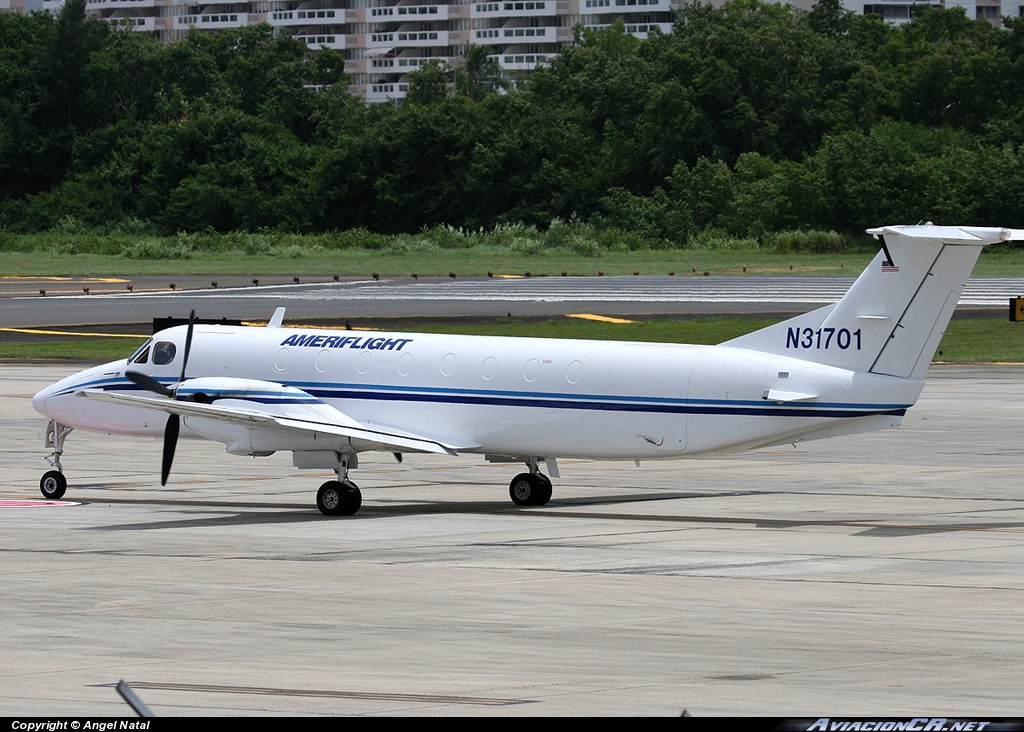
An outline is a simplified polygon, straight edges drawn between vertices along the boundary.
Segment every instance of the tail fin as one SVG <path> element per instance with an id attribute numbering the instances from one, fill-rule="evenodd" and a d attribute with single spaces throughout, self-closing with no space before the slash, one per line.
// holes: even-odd
<path id="1" fill-rule="evenodd" d="M 886 227 L 867 230 L 882 242 L 881 250 L 839 302 L 721 344 L 763 352 L 789 356 L 846 369 L 913 378 L 924 375 L 983 246 L 1003 241 L 1024 239 L 1024 231 L 987 227 L 947 227 L 930 225 Z"/>

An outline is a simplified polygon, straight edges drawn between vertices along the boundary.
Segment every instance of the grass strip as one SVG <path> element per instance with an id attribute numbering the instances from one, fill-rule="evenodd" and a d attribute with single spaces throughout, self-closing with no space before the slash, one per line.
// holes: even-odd
<path id="1" fill-rule="evenodd" d="M 477 335 L 533 337 L 706 344 L 715 344 L 767 326 L 775 321 L 728 317 L 718 317 L 685 321 L 671 320 L 654 320 L 623 324 L 568 318 L 538 322 L 514 320 L 475 324 L 449 323 L 425 324 L 414 329 L 419 332 Z M 936 354 L 935 359 L 950 363 L 1024 362 L 1024 325 L 997 319 L 958 319 L 951 322 L 939 347 L 943 355 Z M 0 342 L 0 359 L 55 359 L 104 362 L 127 357 L 143 340 L 93 337 L 70 337 L 62 340 Z"/>
<path id="2" fill-rule="evenodd" d="M 242 252 L 197 253 L 183 259 L 137 259 L 116 255 L 88 254 L 56 254 L 45 252 L 0 252 L 0 272 L 5 276 L 37 277 L 106 276 L 113 271 L 124 277 L 151 275 L 217 275 L 368 276 L 375 272 L 383 277 L 434 276 L 482 276 L 489 272 L 499 275 L 561 276 L 564 271 L 568 276 L 631 275 L 637 272 L 644 275 L 702 276 L 705 271 L 712 275 L 857 276 L 874 257 L 874 252 L 852 252 L 844 254 L 782 253 L 758 250 L 664 250 L 608 251 L 593 257 L 566 251 L 546 251 L 532 254 L 492 248 L 474 248 L 429 252 L 383 252 L 375 250 L 298 251 L 286 256 L 249 254 Z M 1024 249 L 993 247 L 984 250 L 972 275 L 978 277 L 1024 277 Z"/>

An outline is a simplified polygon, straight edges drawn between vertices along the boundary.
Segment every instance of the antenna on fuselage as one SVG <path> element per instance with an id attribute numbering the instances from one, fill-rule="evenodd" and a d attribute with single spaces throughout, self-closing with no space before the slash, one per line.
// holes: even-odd
<path id="1" fill-rule="evenodd" d="M 286 309 L 285 307 L 278 307 L 271 318 L 266 327 L 271 328 L 281 328 Z"/>

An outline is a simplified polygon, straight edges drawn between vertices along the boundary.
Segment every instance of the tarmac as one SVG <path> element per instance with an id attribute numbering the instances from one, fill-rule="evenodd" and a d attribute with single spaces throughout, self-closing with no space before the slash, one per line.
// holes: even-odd
<path id="1" fill-rule="evenodd" d="M 482 458 L 367 455 L 352 476 L 363 490 L 363 509 L 353 518 L 325 518 L 314 507 L 315 490 L 330 474 L 299 473 L 286 454 L 256 460 L 230 456 L 214 443 L 181 442 L 168 487 L 159 488 L 160 442 L 74 432 L 68 439 L 63 463 L 71 485 L 62 505 L 47 505 L 39 495 L 45 419 L 31 410 L 31 394 L 74 369 L 71 365 L 0 364 L 0 465 L 7 477 L 0 488 L 0 715 L 122 716 L 131 713 L 112 687 L 124 678 L 159 716 L 202 715 L 651 715 L 888 716 L 1023 716 L 1024 515 L 1020 426 L 1024 397 L 1024 366 L 932 367 L 923 396 L 896 430 L 705 459 L 643 464 L 562 460 L 553 500 L 544 508 L 515 508 L 506 494 L 515 466 L 486 464 Z"/>

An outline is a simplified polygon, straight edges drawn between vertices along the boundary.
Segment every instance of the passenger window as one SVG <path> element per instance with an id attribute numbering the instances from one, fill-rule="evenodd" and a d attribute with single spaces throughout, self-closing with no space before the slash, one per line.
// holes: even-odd
<path id="1" fill-rule="evenodd" d="M 154 365 L 166 365 L 173 361 L 176 351 L 175 345 L 171 342 L 158 342 L 153 349 L 153 361 Z"/>

